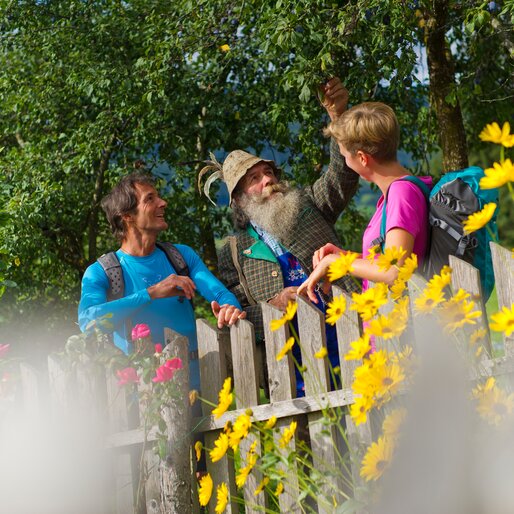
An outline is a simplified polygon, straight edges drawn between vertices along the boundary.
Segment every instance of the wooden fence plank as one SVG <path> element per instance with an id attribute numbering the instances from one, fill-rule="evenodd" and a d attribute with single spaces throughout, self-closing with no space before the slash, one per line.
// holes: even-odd
<path id="1" fill-rule="evenodd" d="M 200 364 L 200 375 L 202 387 L 201 396 L 213 404 L 217 404 L 219 392 L 227 375 L 227 364 L 226 359 L 227 349 L 230 345 L 230 338 L 226 332 L 220 332 L 204 320 L 197 320 L 197 333 Z M 213 464 L 206 454 L 207 469 L 213 479 L 215 486 L 226 482 L 229 491 L 231 500 L 227 505 L 226 512 L 231 513 L 239 512 L 235 500 L 237 493 L 235 482 L 233 465 L 226 456 Z M 218 438 L 220 431 L 205 433 L 204 438 L 206 448 L 214 449 L 214 441 Z M 207 416 L 211 415 L 212 408 L 208 403 L 202 402 L 202 415 Z M 211 498 L 210 510 L 214 512 L 215 498 Z M 197 424 L 196 420 L 192 423 Z"/>
<path id="2" fill-rule="evenodd" d="M 167 405 L 163 406 L 161 414 L 166 424 L 167 433 L 166 452 L 166 458 L 160 463 L 161 495 L 161 507 L 164 512 L 171 514 L 191 514 L 191 492 L 192 488 L 190 467 L 191 441 L 191 418 L 189 398 L 189 339 L 167 328 L 164 331 L 166 344 L 163 353 L 166 358 L 179 358 L 182 362 L 182 368 L 176 371 L 173 380 L 177 389 L 177 397 L 172 397 Z"/>
<path id="3" fill-rule="evenodd" d="M 252 408 L 259 404 L 259 388 L 258 381 L 259 373 L 256 366 L 257 360 L 257 353 L 253 325 L 245 320 L 240 320 L 237 324 L 232 326 L 230 330 L 232 355 L 234 371 L 234 386 L 236 393 L 236 405 L 239 409 Z M 243 488 L 245 503 L 245 509 L 247 513 L 262 512 L 267 506 L 267 498 L 265 494 L 253 495 L 263 477 L 262 473 L 254 468 L 250 473 Z M 250 435 L 241 441 L 239 448 L 241 455 L 247 455 L 256 436 Z"/>
<path id="4" fill-rule="evenodd" d="M 275 402 L 285 400 L 290 400 L 296 396 L 296 379 L 291 351 L 287 355 L 279 361 L 275 358 L 285 344 L 289 336 L 289 329 L 287 324 L 274 331 L 269 328 L 272 320 L 280 318 L 283 312 L 262 301 L 262 307 L 269 381 L 270 402 Z M 299 490 L 297 470 L 287 470 L 283 465 L 278 468 L 287 473 L 287 478 L 284 482 L 284 492 L 278 497 L 280 512 L 289 512 L 296 513 L 301 511 L 297 501 Z M 296 418 L 292 417 L 285 417 L 277 420 L 277 428 L 282 432 Z M 296 447 L 296 442 L 293 438 L 287 451 L 294 451 Z M 278 440 L 280 436 L 274 433 L 275 447 L 279 448 Z M 285 448 L 282 453 L 286 455 Z"/>
<path id="5" fill-rule="evenodd" d="M 359 364 L 354 361 L 345 361 L 344 357 L 350 349 L 350 344 L 358 339 L 361 335 L 361 325 L 358 313 L 350 309 L 352 302 L 351 296 L 338 287 L 332 286 L 333 297 L 342 296 L 345 298 L 347 307 L 344 315 L 337 320 L 336 327 L 340 359 L 341 377 L 342 387 L 346 388 L 350 387 L 353 381 L 353 374 L 354 370 Z"/>
<path id="6" fill-rule="evenodd" d="M 36 423 L 42 412 L 43 406 L 42 404 L 43 400 L 40 395 L 41 381 L 40 373 L 32 366 L 22 362 L 19 366 L 20 377 L 22 389 L 24 411 L 29 420 L 31 419 Z"/>
<path id="7" fill-rule="evenodd" d="M 487 320 L 487 316 L 485 306 L 483 299 L 479 270 L 469 263 L 462 260 L 454 256 L 450 255 L 449 260 L 450 267 L 452 268 L 451 283 L 454 292 L 462 289 L 470 294 L 476 306 L 476 310 L 481 311 L 482 317 L 476 320 L 475 329 L 485 329 L 487 336 L 483 339 L 484 343 L 484 349 L 490 355 L 492 355 L 492 348 Z"/>
<path id="8" fill-rule="evenodd" d="M 361 336 L 362 330 L 359 316 L 357 312 L 350 309 L 352 302 L 351 296 L 346 293 L 336 286 L 332 286 L 333 296 L 343 295 L 346 300 L 347 309 L 344 315 L 336 322 L 340 359 L 342 387 L 347 388 L 352 386 L 354 370 L 363 362 L 354 360 L 348 361 L 344 358 L 345 354 L 351 349 L 350 344 Z M 354 494 L 357 499 L 365 499 L 360 496 L 363 490 L 360 486 L 363 485 L 363 480 L 360 476 L 360 465 L 365 452 L 366 447 L 371 441 L 371 430 L 369 421 L 356 426 L 348 413 L 345 419 L 350 458 L 350 462 L 354 488 Z"/>
<path id="9" fill-rule="evenodd" d="M 506 249 L 495 243 L 491 242 L 491 248 L 495 278 L 496 290 L 498 298 L 498 306 L 500 311 L 504 307 L 510 309 L 514 301 L 514 260 L 512 256 L 512 251 Z M 507 337 L 504 333 L 504 338 L 505 354 L 508 356 L 514 356 L 514 333 Z"/>
<path id="10" fill-rule="evenodd" d="M 138 480 L 138 476 L 133 473 L 134 469 L 132 456 L 138 448 L 126 448 L 125 451 L 113 453 L 111 456 L 113 498 L 115 502 L 114 511 L 118 514 L 133 512 Z M 107 370 L 106 377 L 106 385 L 108 412 L 107 419 L 108 433 L 124 432 L 135 427 L 129 422 L 128 406 L 129 400 L 127 397 L 128 394 L 133 396 L 136 392 L 135 386 L 121 387 L 118 385 L 117 380 L 110 370 Z"/>
<path id="11" fill-rule="evenodd" d="M 328 357 L 321 359 L 314 357 L 315 353 L 319 351 L 321 347 L 326 347 L 326 342 L 324 316 L 319 310 L 304 299 L 299 296 L 297 316 L 302 357 L 302 365 L 306 367 L 304 374 L 305 390 L 306 396 L 317 398 L 330 389 L 330 384 L 328 366 Z M 323 488 L 323 496 L 331 499 L 335 491 L 343 491 L 343 484 L 340 478 L 339 469 L 341 464 L 337 449 L 338 437 L 336 427 L 324 425 L 323 406 L 320 402 L 318 411 L 308 414 L 308 425 L 313 458 L 313 467 L 325 476 L 332 476 L 333 489 L 328 485 Z M 318 501 L 318 509 L 320 513 L 331 512 L 324 503 Z M 336 501 L 341 501 L 340 496 L 336 494 Z"/>

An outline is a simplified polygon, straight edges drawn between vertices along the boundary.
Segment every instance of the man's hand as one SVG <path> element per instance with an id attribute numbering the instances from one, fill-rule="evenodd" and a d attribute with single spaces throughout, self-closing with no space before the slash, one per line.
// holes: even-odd
<path id="1" fill-rule="evenodd" d="M 348 91 L 342 84 L 339 78 L 335 77 L 330 79 L 327 83 L 321 86 L 320 89 L 323 95 L 323 101 L 322 103 L 333 122 L 338 119 L 341 114 L 346 111 L 349 97 Z"/>
<path id="2" fill-rule="evenodd" d="M 196 287 L 193 281 L 189 277 L 172 274 L 163 280 L 151 286 L 147 289 L 149 294 L 152 299 L 172 297 L 175 296 L 183 296 L 191 300 L 195 294 Z"/>
<path id="3" fill-rule="evenodd" d="M 239 309 L 232 305 L 226 304 L 220 306 L 218 302 L 212 300 L 211 304 L 211 308 L 213 313 L 217 319 L 218 323 L 218 328 L 223 328 L 223 326 L 228 325 L 229 326 L 234 324 L 240 319 L 246 318 L 246 312 Z"/>
<path id="4" fill-rule="evenodd" d="M 295 286 L 291 286 L 285 288 L 277 295 L 269 300 L 268 299 L 268 303 L 276 307 L 282 311 L 285 311 L 287 306 L 290 301 L 296 301 L 297 289 L 299 288 Z"/>

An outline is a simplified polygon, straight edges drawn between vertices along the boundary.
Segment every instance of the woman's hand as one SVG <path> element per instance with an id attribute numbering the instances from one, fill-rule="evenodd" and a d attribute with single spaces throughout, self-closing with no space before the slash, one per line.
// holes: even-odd
<path id="1" fill-rule="evenodd" d="M 314 270 L 303 284 L 298 289 L 296 294 L 306 296 L 314 303 L 319 303 L 315 293 L 315 289 L 318 282 L 323 282 L 322 287 L 324 292 L 327 293 L 330 287 L 330 283 L 326 277 L 329 266 L 338 258 L 341 251 L 339 248 L 339 253 L 331 253 L 323 257 L 317 264 Z M 321 249 L 317 251 L 323 250 Z"/>
<path id="2" fill-rule="evenodd" d="M 320 262 L 325 256 L 333 254 L 337 254 L 338 255 L 345 252 L 345 251 L 339 248 L 331 243 L 327 243 L 327 244 L 315 251 L 312 260 L 313 268 L 316 268 Z"/>

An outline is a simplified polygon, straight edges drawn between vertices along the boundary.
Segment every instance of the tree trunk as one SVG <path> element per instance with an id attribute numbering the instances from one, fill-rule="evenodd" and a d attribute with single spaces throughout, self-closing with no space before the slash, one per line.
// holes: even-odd
<path id="1" fill-rule="evenodd" d="M 87 229 L 88 233 L 88 264 L 94 262 L 97 256 L 98 214 L 99 216 L 100 203 L 103 193 L 105 174 L 108 167 L 114 141 L 116 136 L 115 136 L 114 132 L 110 137 L 108 142 L 102 153 L 101 159 L 98 167 L 91 207 L 88 219 L 88 225 Z"/>
<path id="2" fill-rule="evenodd" d="M 197 204 L 199 213 L 197 218 L 199 222 L 200 238 L 202 250 L 202 259 L 209 269 L 215 273 L 217 272 L 217 256 L 213 231 L 209 220 L 208 207 L 209 202 L 195 189 L 195 194 L 197 198 Z M 204 120 L 208 111 L 204 105 L 198 119 L 199 135 L 197 136 L 196 147 L 197 159 L 200 160 L 206 158 L 206 151 L 204 142 L 200 135 L 201 130 L 204 126 Z M 201 165 L 198 170 L 202 167 Z"/>
<path id="3" fill-rule="evenodd" d="M 443 154 L 443 172 L 461 169 L 468 166 L 468 158 L 466 138 L 460 105 L 456 94 L 451 101 L 447 100 L 456 89 L 454 65 L 452 56 L 447 44 L 445 36 L 449 0 L 432 0 L 432 12 L 427 14 L 425 30 L 428 66 L 429 72 L 431 101 L 436 113 L 439 130 L 439 141 Z"/>

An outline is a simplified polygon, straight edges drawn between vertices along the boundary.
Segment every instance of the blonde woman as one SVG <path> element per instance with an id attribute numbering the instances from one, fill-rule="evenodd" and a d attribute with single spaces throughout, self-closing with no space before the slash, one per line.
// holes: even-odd
<path id="1" fill-rule="evenodd" d="M 432 177 L 426 176 L 413 178 L 411 173 L 398 162 L 397 157 L 400 131 L 398 121 L 392 109 L 383 103 L 369 102 L 355 106 L 347 111 L 325 129 L 325 135 L 334 137 L 338 143 L 341 154 L 345 157 L 347 164 L 366 181 L 376 184 L 382 193 L 376 205 L 376 210 L 363 235 L 361 256 L 353 262 L 353 275 L 363 280 L 363 288 L 367 289 L 367 281 L 382 282 L 391 285 L 397 277 L 398 271 L 394 266 L 385 271 L 381 270 L 373 260 L 367 259 L 371 249 L 380 244 L 382 250 L 393 247 L 405 249 L 405 254 L 398 263 L 399 266 L 412 253 L 416 253 L 419 263 L 423 260 L 428 244 L 428 206 L 426 197 L 432 186 Z M 331 244 L 327 244 L 316 251 L 313 257 L 314 270 L 309 277 L 299 288 L 298 294 L 306 295 L 316 304 L 315 288 L 319 281 L 324 282 L 328 268 L 345 250 Z M 381 241 L 381 227 L 384 204 L 386 199 L 386 223 L 382 233 L 386 235 Z"/>

